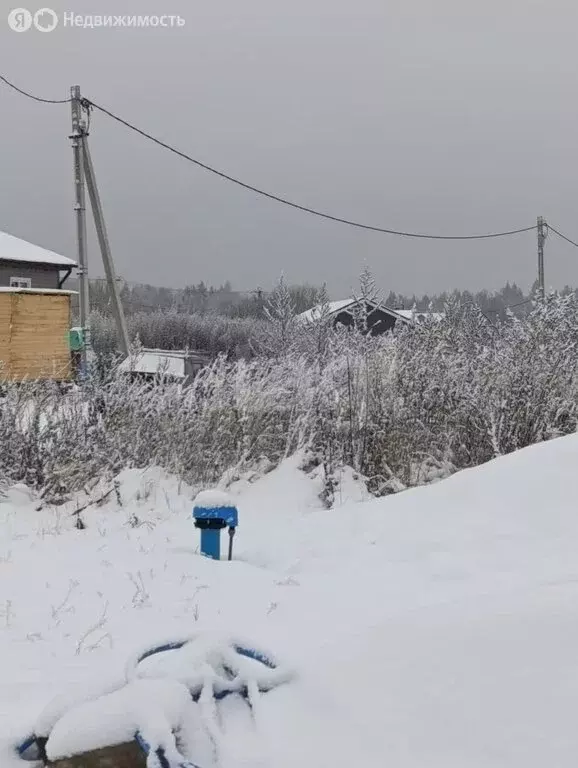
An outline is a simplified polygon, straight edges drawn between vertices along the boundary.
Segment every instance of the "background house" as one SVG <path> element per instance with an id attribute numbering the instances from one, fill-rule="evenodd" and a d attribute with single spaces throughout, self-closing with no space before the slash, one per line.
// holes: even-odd
<path id="1" fill-rule="evenodd" d="M 379 302 L 366 299 L 349 299 L 329 302 L 327 309 L 328 314 L 334 325 L 341 325 L 347 327 L 355 326 L 356 318 L 364 303 L 367 316 L 367 322 L 368 332 L 372 335 L 379 335 L 392 330 L 399 324 L 404 325 L 411 325 L 414 321 L 410 313 L 401 313 L 387 307 Z M 299 319 L 305 322 L 313 322 L 321 317 L 323 306 L 319 305 L 299 315 Z"/>
<path id="2" fill-rule="evenodd" d="M 443 315 L 402 309 L 391 309 L 380 302 L 367 299 L 349 299 L 328 302 L 327 312 L 334 325 L 341 325 L 347 327 L 353 327 L 364 303 L 367 316 L 368 332 L 372 335 L 379 335 L 389 331 L 393 331 L 396 326 L 412 326 L 423 322 L 428 318 L 435 317 L 439 318 Z M 299 320 L 305 322 L 314 322 L 320 318 L 323 311 L 321 304 L 298 315 Z"/>
<path id="3" fill-rule="evenodd" d="M 0 231 L 0 287 L 32 289 L 60 289 L 77 264 L 72 259 L 65 257 L 21 239 Z"/>

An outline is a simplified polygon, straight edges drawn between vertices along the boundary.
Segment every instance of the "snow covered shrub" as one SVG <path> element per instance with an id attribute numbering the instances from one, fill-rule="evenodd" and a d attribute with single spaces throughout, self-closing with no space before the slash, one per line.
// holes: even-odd
<path id="1" fill-rule="evenodd" d="M 264 322 L 253 318 L 233 318 L 212 312 L 198 313 L 187 313 L 171 310 L 148 313 L 140 312 L 130 315 L 127 319 L 130 340 L 138 337 L 144 347 L 156 349 L 195 349 L 209 352 L 215 355 L 225 353 L 230 357 L 236 359 L 251 354 L 250 340 L 257 336 Z M 115 355 L 118 347 L 116 326 L 113 317 L 94 311 L 91 315 L 93 346 L 98 356 L 110 357 Z"/>
<path id="2" fill-rule="evenodd" d="M 578 310 L 575 297 L 553 297 L 545 304 L 537 303 L 526 319 L 517 319 L 512 315 L 492 326 L 475 305 L 448 305 L 445 320 L 427 328 L 408 331 L 399 340 L 397 357 L 406 380 L 402 387 L 416 417 L 416 426 L 425 444 L 434 449 L 433 455 L 445 450 L 457 467 L 473 466 L 494 457 L 548 438 L 574 431 L 576 427 L 576 365 Z"/>
<path id="3" fill-rule="evenodd" d="M 55 502 L 103 477 L 112 477 L 123 468 L 157 465 L 200 488 L 265 463 L 272 467 L 297 449 L 305 449 L 310 463 L 323 467 L 325 503 L 331 504 L 339 471 L 346 464 L 368 479 L 370 490 L 379 495 L 441 479 L 457 469 L 473 466 L 532 443 L 576 431 L 578 420 L 578 304 L 574 295 L 537 302 L 525 318 L 507 317 L 492 324 L 475 305 L 449 301 L 444 318 L 373 339 L 360 329 L 333 329 L 328 313 L 320 312 L 317 321 L 307 326 L 295 321 L 289 297 L 281 284 L 270 305 L 269 329 L 255 336 L 256 357 L 238 360 L 222 353 L 188 386 L 132 382 L 115 371 L 112 344 L 109 363 L 103 354 L 99 373 L 90 383 L 63 391 L 48 383 L 5 384 L 0 406 L 0 480 L 27 483 Z M 178 335 L 191 321 L 174 315 L 155 339 L 162 346 L 183 341 Z M 207 338 L 224 339 L 227 323 L 207 331 Z M 152 344 L 144 325 L 142 343 Z"/>
<path id="4" fill-rule="evenodd" d="M 578 345 L 578 309 L 574 296 L 563 298 L 551 297 L 546 305 L 536 304 L 526 319 L 517 319 L 512 315 L 494 325 L 474 304 L 447 303 L 445 317 L 377 339 L 354 332 L 332 333 L 329 354 L 325 356 L 317 386 L 315 440 L 330 474 L 332 465 L 347 463 L 369 478 L 372 491 L 386 493 L 439 479 L 462 467 L 469 467 L 541 440 L 575 431 L 577 424 L 576 354 Z M 310 346 L 318 331 L 310 330 Z"/>
<path id="5" fill-rule="evenodd" d="M 478 397 L 480 413 L 486 427 L 493 455 L 500 455 L 530 444 L 575 431 L 577 414 L 577 376 L 576 357 L 578 350 L 578 306 L 575 295 L 564 297 L 550 297 L 546 303 L 538 302 L 525 321 L 511 317 L 500 325 L 500 336 L 492 351 L 493 355 L 486 355 L 486 367 L 491 366 L 492 375 Z"/>

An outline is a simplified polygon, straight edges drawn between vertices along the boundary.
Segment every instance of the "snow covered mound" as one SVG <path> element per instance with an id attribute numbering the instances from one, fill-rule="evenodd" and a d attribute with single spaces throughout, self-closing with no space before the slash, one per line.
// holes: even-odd
<path id="1" fill-rule="evenodd" d="M 578 557 L 578 437 L 572 436 L 525 450 L 431 486 L 378 500 L 348 501 L 330 511 L 322 508 L 317 480 L 301 473 L 297 457 L 253 483 L 241 479 L 229 489 L 239 506 L 240 523 L 233 562 L 214 563 L 198 555 L 198 536 L 191 519 L 193 493 L 159 470 L 123 473 L 114 492 L 80 512 L 86 529 L 75 529 L 76 510 L 86 504 L 85 498 L 57 510 L 36 510 L 37 502 L 24 486 L 14 487 L 0 504 L 0 733 L 8 745 L 32 729 L 39 714 L 57 693 L 80 701 L 91 691 L 113 690 L 124 677 L 124 661 L 135 649 L 171 636 L 182 637 L 206 628 L 251 637 L 288 661 L 300 674 L 291 684 L 263 695 L 254 716 L 233 697 L 223 702 L 215 748 L 199 747 L 198 763 L 204 768 L 251 766 L 267 768 L 342 768 L 392 765 L 398 768 L 521 768 L 574 766 L 578 745 L 573 715 L 578 707 Z M 364 498 L 350 476 L 344 482 L 346 496 Z M 0 764 L 12 764 L 5 751 Z"/>

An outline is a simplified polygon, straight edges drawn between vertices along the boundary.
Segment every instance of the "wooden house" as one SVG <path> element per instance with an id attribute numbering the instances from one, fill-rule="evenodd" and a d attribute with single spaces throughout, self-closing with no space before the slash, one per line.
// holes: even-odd
<path id="1" fill-rule="evenodd" d="M 75 266 L 74 261 L 0 231 L 0 379 L 21 381 L 38 379 L 69 380 L 72 375 L 69 342 L 69 333 L 71 322 L 71 296 L 73 292 L 63 289 L 64 282 Z"/>

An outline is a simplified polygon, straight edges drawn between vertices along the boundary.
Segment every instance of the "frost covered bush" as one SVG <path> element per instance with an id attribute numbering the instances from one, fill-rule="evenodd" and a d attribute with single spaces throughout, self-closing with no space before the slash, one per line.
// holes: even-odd
<path id="1" fill-rule="evenodd" d="M 156 349 L 195 349 L 209 352 L 215 355 L 224 353 L 231 357 L 237 358 L 251 355 L 250 341 L 257 333 L 264 322 L 254 318 L 234 318 L 210 312 L 202 313 L 187 313 L 171 310 L 148 313 L 140 312 L 128 316 L 127 321 L 130 340 L 137 338 L 144 347 Z M 113 317 L 96 311 L 91 314 L 92 341 L 96 354 L 108 358 L 114 354 L 118 347 L 116 326 Z"/>
<path id="2" fill-rule="evenodd" d="M 1 476 L 12 482 L 25 482 L 54 500 L 92 483 L 95 478 L 113 476 L 126 467 L 160 466 L 198 485 L 213 483 L 232 468 L 249 466 L 265 457 L 276 464 L 306 441 L 307 422 L 302 409 L 308 379 L 290 376 L 290 361 L 276 364 L 260 361 L 229 363 L 222 355 L 186 388 L 176 384 L 151 385 L 145 382 L 131 382 L 115 371 L 86 385 L 62 392 L 55 386 L 40 383 L 8 384 L 0 404 Z"/>
<path id="3" fill-rule="evenodd" d="M 347 464 L 366 478 L 370 490 L 379 495 L 426 483 L 533 443 L 577 431 L 578 306 L 575 297 L 550 297 L 546 303 L 537 303 L 523 320 L 511 315 L 492 325 L 476 306 L 449 302 L 443 319 L 374 339 L 359 331 L 335 330 L 323 308 L 313 326 L 294 319 L 290 298 L 281 291 L 269 309 L 268 328 L 259 327 L 252 341 L 253 358 L 236 360 L 220 354 L 189 386 L 130 382 L 106 364 L 91 383 L 62 392 L 53 384 L 6 384 L 0 403 L 0 479 L 25 482 L 55 501 L 125 467 L 161 466 L 199 488 L 263 463 L 274 466 L 297 449 L 305 449 L 309 466 L 322 467 L 325 479 L 324 497 L 331 503 L 337 470 Z M 224 338 L 226 323 L 213 331 L 215 338 Z M 174 333 L 185 327 L 177 318 Z"/>

